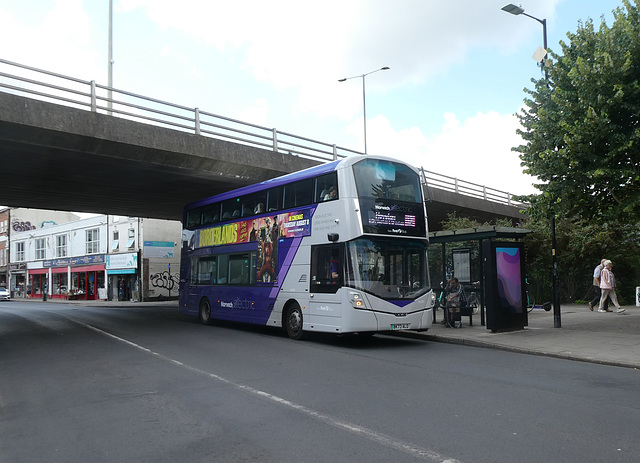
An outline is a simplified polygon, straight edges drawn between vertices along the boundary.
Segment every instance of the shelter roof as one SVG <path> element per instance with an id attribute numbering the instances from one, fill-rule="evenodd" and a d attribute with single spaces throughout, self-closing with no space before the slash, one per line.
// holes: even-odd
<path id="1" fill-rule="evenodd" d="M 499 239 L 522 239 L 533 231 L 529 229 L 510 227 L 488 226 L 480 226 L 478 227 L 453 230 L 447 230 L 432 232 L 429 233 L 429 239 L 431 243 L 442 243 L 490 239 L 494 238 Z"/>

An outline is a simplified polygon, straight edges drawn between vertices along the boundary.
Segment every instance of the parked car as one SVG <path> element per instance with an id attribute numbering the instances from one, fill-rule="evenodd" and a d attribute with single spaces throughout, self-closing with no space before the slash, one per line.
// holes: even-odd
<path id="1" fill-rule="evenodd" d="M 5 288 L 0 288 L 0 301 L 10 301 L 11 297 L 10 296 L 10 292 Z"/>

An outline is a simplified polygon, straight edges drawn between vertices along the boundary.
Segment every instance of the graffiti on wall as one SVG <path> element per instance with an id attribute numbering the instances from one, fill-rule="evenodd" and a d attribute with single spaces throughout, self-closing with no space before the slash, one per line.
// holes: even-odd
<path id="1" fill-rule="evenodd" d="M 25 231 L 34 230 L 37 228 L 28 221 L 24 222 L 20 222 L 16 220 L 12 224 L 12 229 L 17 232 L 21 232 Z"/>
<path id="2" fill-rule="evenodd" d="M 170 291 L 177 291 L 179 283 L 179 274 L 177 273 L 173 275 L 167 270 L 150 275 L 150 283 L 154 288 L 158 288 L 163 289 Z"/>

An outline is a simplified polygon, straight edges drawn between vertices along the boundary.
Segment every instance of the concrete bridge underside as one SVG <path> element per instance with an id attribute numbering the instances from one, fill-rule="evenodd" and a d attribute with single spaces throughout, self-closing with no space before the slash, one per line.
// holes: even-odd
<path id="1" fill-rule="evenodd" d="M 180 220 L 184 204 L 206 197 L 319 164 L 313 160 L 133 121 L 0 92 L 0 205 Z M 474 218 L 482 222 L 499 217 L 521 218 L 517 208 L 431 188 L 425 188 L 431 230 L 439 230 L 439 224 L 449 212 L 456 211 L 457 215 Z"/>

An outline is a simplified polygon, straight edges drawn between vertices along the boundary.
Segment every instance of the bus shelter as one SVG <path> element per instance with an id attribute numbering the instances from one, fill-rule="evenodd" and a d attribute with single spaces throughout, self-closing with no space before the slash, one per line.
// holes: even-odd
<path id="1" fill-rule="evenodd" d="M 480 302 L 480 309 L 481 325 L 486 326 L 485 308 L 487 289 L 487 276 L 485 272 L 483 263 L 485 259 L 483 248 L 486 249 L 486 242 L 520 242 L 533 230 L 511 227 L 485 226 L 464 229 L 429 232 L 429 269 L 431 277 L 432 286 L 443 288 L 451 278 L 456 277 L 462 285 L 468 297 L 474 293 Z"/>

